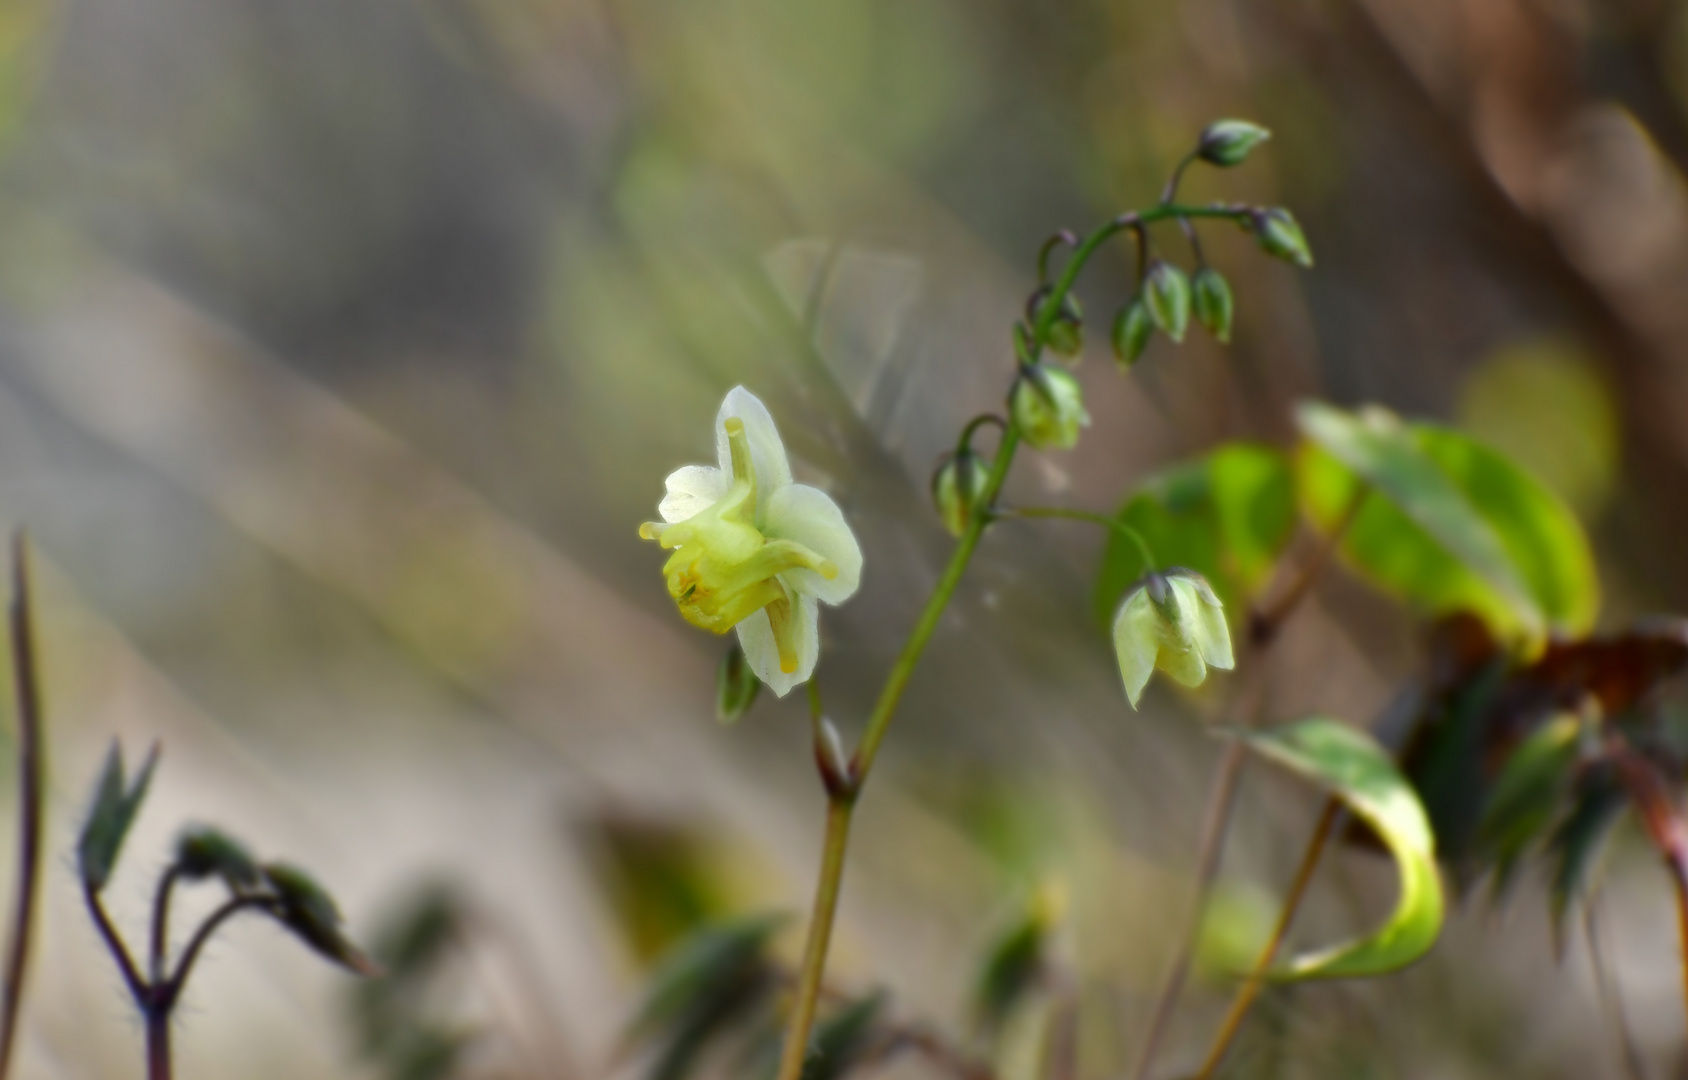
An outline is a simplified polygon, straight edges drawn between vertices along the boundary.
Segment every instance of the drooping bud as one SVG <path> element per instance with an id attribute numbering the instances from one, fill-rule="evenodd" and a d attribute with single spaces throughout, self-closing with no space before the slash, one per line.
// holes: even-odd
<path id="1" fill-rule="evenodd" d="M 1148 269 L 1143 291 L 1149 313 L 1154 324 L 1176 343 L 1184 339 L 1189 317 L 1191 297 L 1189 280 L 1181 269 L 1175 265 L 1161 260 L 1155 260 Z"/>
<path id="2" fill-rule="evenodd" d="M 1235 662 L 1221 603 L 1205 579 L 1193 571 L 1176 567 L 1163 573 L 1151 573 L 1125 598 L 1112 625 L 1115 648 L 1128 698 L 1135 709 L 1153 670 L 1158 667 L 1181 685 L 1193 687 L 1204 682 L 1209 667 L 1228 670 Z"/>
<path id="3" fill-rule="evenodd" d="M 1223 167 L 1230 167 L 1242 163 L 1256 146 L 1270 138 L 1270 131 L 1251 122 L 1233 119 L 1223 119 L 1210 124 L 1200 135 L 1197 152 L 1204 161 Z"/>
<path id="4" fill-rule="evenodd" d="M 217 829 L 205 826 L 191 826 L 178 837 L 175 864 L 176 871 L 186 880 L 200 880 L 213 876 L 221 877 L 232 890 L 239 891 L 258 885 L 260 875 L 257 864 L 243 844 Z"/>
<path id="5" fill-rule="evenodd" d="M 746 660 L 741 644 L 735 641 L 723 658 L 717 670 L 716 716 L 718 721 L 727 725 L 734 724 L 746 714 L 758 696 L 762 683 Z"/>
<path id="6" fill-rule="evenodd" d="M 381 973 L 380 967 L 346 938 L 341 928 L 342 919 L 336 904 L 326 891 L 305 871 L 286 863 L 270 863 L 262 867 L 263 876 L 276 894 L 274 916 L 315 951 L 359 975 L 373 976 Z"/>
<path id="7" fill-rule="evenodd" d="M 1153 334 L 1154 324 L 1147 305 L 1140 294 L 1118 313 L 1113 324 L 1112 343 L 1116 359 L 1123 369 L 1130 369 L 1141 356 Z"/>
<path id="8" fill-rule="evenodd" d="M 1258 241 L 1263 250 L 1276 257 L 1292 263 L 1304 269 L 1311 268 L 1313 260 L 1306 238 L 1299 224 L 1290 212 L 1283 208 L 1272 208 L 1255 213 L 1252 218 L 1252 225 Z"/>
<path id="9" fill-rule="evenodd" d="M 1040 363 L 1024 367 L 1012 391 L 1011 410 L 1014 422 L 1028 443 L 1038 449 L 1070 449 L 1076 444 L 1080 428 L 1089 424 L 1090 419 L 1083 405 L 1082 389 L 1078 381 L 1071 373 L 1056 365 Z"/>
<path id="10" fill-rule="evenodd" d="M 1195 317 L 1220 343 L 1230 343 L 1234 308 L 1233 294 L 1227 281 L 1218 271 L 1204 265 L 1198 269 L 1192 280 L 1192 304 Z"/>
<path id="11" fill-rule="evenodd" d="M 932 482 L 932 496 L 945 528 L 951 535 L 959 538 L 966 530 L 978 509 L 986 487 L 990 471 L 989 463 L 969 449 L 964 449 L 951 456 L 934 475 Z"/>
<path id="12" fill-rule="evenodd" d="M 1052 318 L 1046 336 L 1046 344 L 1050 350 L 1063 357 L 1075 357 L 1082 351 L 1083 339 L 1083 319 L 1081 307 L 1076 297 L 1067 292 Z M 1050 301 L 1048 290 L 1040 290 L 1033 303 L 1031 313 L 1034 325 L 1044 317 L 1044 312 Z"/>

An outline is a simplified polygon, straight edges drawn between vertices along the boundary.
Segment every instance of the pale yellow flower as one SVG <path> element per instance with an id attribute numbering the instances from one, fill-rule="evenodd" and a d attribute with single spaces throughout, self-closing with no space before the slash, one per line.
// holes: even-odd
<path id="1" fill-rule="evenodd" d="M 1129 701 L 1135 709 L 1154 669 L 1158 667 L 1178 683 L 1190 687 L 1202 684 L 1210 667 L 1227 670 L 1234 666 L 1234 655 L 1221 603 L 1205 579 L 1191 571 L 1175 568 L 1163 574 L 1151 573 L 1123 600 L 1112 627 L 1116 653 Z"/>
<path id="2" fill-rule="evenodd" d="M 863 554 L 833 498 L 816 488 L 793 482 L 786 454 L 768 409 L 741 386 L 728 393 L 717 418 L 718 467 L 686 466 L 669 475 L 659 512 L 664 521 L 643 525 L 640 535 L 673 552 L 663 567 L 669 591 L 688 622 L 721 635 L 736 627 L 746 660 L 758 677 L 781 697 L 811 676 L 819 654 L 818 603 L 842 604 L 859 586 Z"/>

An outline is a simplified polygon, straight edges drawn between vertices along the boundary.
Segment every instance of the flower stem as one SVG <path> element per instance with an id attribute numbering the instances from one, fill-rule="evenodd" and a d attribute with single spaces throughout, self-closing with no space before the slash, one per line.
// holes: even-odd
<path id="1" fill-rule="evenodd" d="M 1221 754 L 1211 786 L 1196 861 L 1196 888 L 1180 943 L 1164 982 L 1131 1075 L 1132 1080 L 1146 1079 L 1182 992 L 1194 953 L 1194 939 L 1222 858 L 1231 812 L 1246 752 L 1240 740 L 1229 740 Z M 1250 641 L 1253 651 L 1248 667 L 1249 683 L 1238 699 L 1248 702 L 1240 711 L 1243 724 L 1253 727 L 1264 698 L 1264 663 L 1284 624 L 1304 599 L 1358 513 L 1370 489 L 1361 487 L 1352 498 L 1333 528 L 1324 537 L 1275 602 L 1250 614 Z"/>
<path id="2" fill-rule="evenodd" d="M 29 544 L 21 532 L 13 539 L 13 600 L 11 610 L 11 639 L 18 718 L 18 754 L 20 807 L 17 892 L 4 972 L 3 997 L 0 1001 L 0 1079 L 9 1074 L 24 991 L 39 888 L 44 809 L 44 784 L 43 709 L 40 692 L 32 603 L 29 587 Z"/>
<path id="3" fill-rule="evenodd" d="M 995 512 L 998 517 L 1043 518 L 1055 518 L 1088 522 L 1110 530 L 1135 545 L 1147 573 L 1156 570 L 1158 566 L 1150 546 L 1140 531 L 1118 519 L 1104 514 L 1078 509 L 1051 507 L 1019 507 L 1007 509 L 999 509 Z"/>
<path id="4" fill-rule="evenodd" d="M 1331 797 L 1326 803 L 1299 866 L 1274 929 L 1253 968 L 1240 988 L 1203 1065 L 1194 1080 L 1209 1080 L 1222 1062 L 1249 1011 L 1265 982 L 1265 978 L 1282 946 L 1327 842 L 1342 810 L 1340 800 Z"/>
<path id="5" fill-rule="evenodd" d="M 147 1061 L 147 1080 L 172 1080 L 172 1064 L 170 1040 L 170 1011 L 166 1008 L 153 1007 L 147 1009 L 145 1029 Z"/>
<path id="6" fill-rule="evenodd" d="M 990 521 L 989 515 L 974 515 L 958 542 L 945 570 L 892 667 L 868 721 L 851 764 L 847 790 L 829 787 L 826 839 L 797 990 L 782 1055 L 778 1080 L 799 1080 L 817 1007 L 842 879 L 850 821 L 857 800 L 913 672 L 950 601 Z M 1104 224 L 1079 244 L 1054 283 L 1030 333 L 1030 340 L 1016 346 L 1021 362 L 1036 362 L 1055 319 L 1086 262 L 1103 244 L 1126 229 L 1138 229 L 1151 222 L 1175 217 L 1236 218 L 1248 215 L 1249 207 L 1223 204 L 1199 207 L 1163 203 L 1142 211 L 1124 214 Z M 1022 437 L 1017 424 L 1007 422 L 981 497 L 981 505 L 993 506 L 1008 474 Z"/>

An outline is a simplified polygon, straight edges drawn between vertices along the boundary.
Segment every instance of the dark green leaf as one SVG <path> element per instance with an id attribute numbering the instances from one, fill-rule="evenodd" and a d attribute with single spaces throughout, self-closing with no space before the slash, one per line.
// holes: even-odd
<path id="1" fill-rule="evenodd" d="M 785 915 L 759 915 L 705 927 L 677 944 L 658 964 L 651 976 L 643 1001 L 627 1028 L 629 1041 L 645 1038 L 674 1022 L 700 999 L 706 999 L 744 980 L 747 973 L 761 971 L 766 967 L 766 948 L 774 933 L 787 921 Z"/>
<path id="2" fill-rule="evenodd" d="M 1382 927 L 1366 937 L 1293 958 L 1272 974 L 1279 980 L 1374 976 L 1403 968 L 1423 956 L 1437 940 L 1443 920 L 1443 899 L 1429 822 L 1416 794 L 1385 752 L 1370 736 L 1336 720 L 1316 716 L 1272 731 L 1242 735 L 1252 749 L 1328 790 L 1378 834 L 1394 858 L 1400 878 L 1400 895 L 1394 912 Z"/>
<path id="3" fill-rule="evenodd" d="M 1578 781 L 1571 810 L 1555 829 L 1549 847 L 1550 863 L 1550 906 L 1556 942 L 1562 952 L 1565 919 L 1575 905 L 1590 889 L 1589 881 L 1610 836 L 1628 803 L 1624 789 L 1609 765 L 1588 769 Z"/>
<path id="4" fill-rule="evenodd" d="M 717 675 L 716 717 L 722 724 L 734 724 L 746 714 L 756 699 L 762 684 L 746 660 L 741 647 L 735 640 L 719 665 Z"/>
<path id="5" fill-rule="evenodd" d="M 159 755 L 159 748 L 155 743 L 132 784 L 126 784 L 121 746 L 114 740 L 109 750 L 96 791 L 94 803 L 79 839 L 78 858 L 80 872 L 86 885 L 96 891 L 102 890 L 109 881 L 125 840 L 147 792 Z"/>
<path id="6" fill-rule="evenodd" d="M 1249 601 L 1265 582 L 1294 531 L 1295 499 L 1292 471 L 1285 455 L 1269 447 L 1237 442 L 1224 445 L 1208 455 L 1162 473 L 1146 482 L 1122 508 L 1117 517 L 1143 535 L 1160 566 L 1185 566 L 1204 576 L 1220 597 L 1234 628 L 1246 618 Z M 1109 625 L 1123 595 L 1148 571 L 1135 544 L 1111 533 L 1099 572 L 1095 594 L 1097 619 Z"/>
<path id="7" fill-rule="evenodd" d="M 1516 748 L 1507 759 L 1491 788 L 1478 829 L 1478 842 L 1483 858 L 1493 864 L 1496 893 L 1505 891 L 1518 864 L 1552 824 L 1571 779 L 1571 771 L 1576 762 L 1583 725 L 1574 714 L 1561 714 L 1543 725 Z"/>
<path id="8" fill-rule="evenodd" d="M 980 1030 L 991 1032 L 997 1031 L 1018 1003 L 1038 984 L 1045 972 L 1045 947 L 1055 919 L 1052 905 L 1046 897 L 1039 895 L 1026 905 L 1025 910 L 988 947 L 974 991 L 974 1021 Z"/>
<path id="9" fill-rule="evenodd" d="M 847 1004 L 817 1024 L 812 1034 L 810 1048 L 801 1073 L 802 1080 L 839 1080 L 857 1064 L 865 1052 L 871 1048 L 875 1033 L 875 1024 L 883 1008 L 885 996 L 877 992 Z"/>

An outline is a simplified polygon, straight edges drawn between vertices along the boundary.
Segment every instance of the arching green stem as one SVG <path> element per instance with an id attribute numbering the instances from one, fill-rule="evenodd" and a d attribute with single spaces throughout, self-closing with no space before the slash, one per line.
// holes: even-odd
<path id="1" fill-rule="evenodd" d="M 805 948 L 777 1080 L 800 1080 L 818 1004 L 839 896 L 853 810 L 915 668 L 963 576 L 990 520 L 988 515 L 974 515 L 959 540 L 944 571 L 891 668 L 850 763 L 847 785 L 829 784 L 826 835 Z M 1058 312 L 1088 261 L 1105 243 L 1127 229 L 1140 230 L 1155 221 L 1183 218 L 1245 219 L 1251 208 L 1234 204 L 1187 206 L 1164 202 L 1146 210 L 1124 214 L 1103 225 L 1079 243 L 1055 280 L 1030 332 L 1016 339 L 1016 357 L 1022 363 L 1036 363 Z M 981 505 L 993 505 L 1010 470 L 1022 436 L 1017 426 L 1010 421 L 1004 428 L 981 498 Z"/>
<path id="2" fill-rule="evenodd" d="M 995 511 L 996 517 L 1041 518 L 1053 518 L 1087 522 L 1105 528 L 1124 538 L 1135 546 L 1143 562 L 1146 571 L 1154 571 L 1160 568 L 1146 539 L 1139 530 L 1114 517 L 1086 510 L 1052 507 L 1017 507 Z"/>

